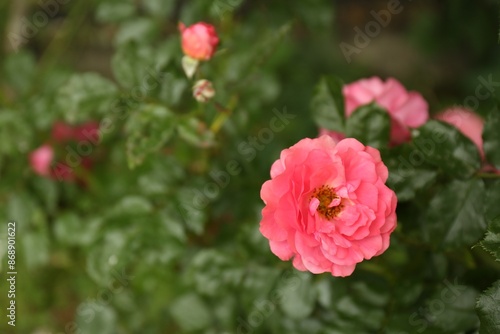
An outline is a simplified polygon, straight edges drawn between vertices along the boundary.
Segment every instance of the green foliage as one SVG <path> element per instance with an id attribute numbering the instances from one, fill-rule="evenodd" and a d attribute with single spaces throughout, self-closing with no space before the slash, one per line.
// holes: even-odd
<path id="1" fill-rule="evenodd" d="M 338 47 L 341 42 L 355 43 L 363 39 L 352 28 L 364 29 L 382 9 L 367 5 L 315 0 L 288 2 L 286 6 L 270 1 L 214 0 L 209 1 L 99 0 L 87 2 L 41 1 L 0 3 L 0 34 L 5 42 L 0 54 L 0 218 L 4 223 L 0 235 L 0 267 L 6 269 L 6 222 L 16 220 L 17 324 L 18 333 L 253 333 L 334 334 L 349 333 L 499 333 L 500 217 L 500 115 L 498 109 L 488 110 L 498 96 L 499 65 L 495 44 L 497 19 L 493 1 L 473 2 L 445 0 L 444 5 L 429 3 L 417 6 L 410 2 L 364 47 L 360 47 L 349 66 Z M 275 257 L 258 229 L 263 204 L 258 194 L 280 152 L 305 137 L 316 138 L 321 127 L 378 149 L 389 172 L 387 184 L 398 196 L 398 226 L 385 253 L 357 265 L 354 274 L 344 278 L 301 272 Z M 399 146 L 391 142 L 392 116 L 373 100 L 365 103 L 347 117 L 342 87 L 345 83 L 373 75 L 398 78 L 407 88 L 423 93 L 432 113 L 458 103 L 472 107 L 484 118 L 484 160 L 474 142 L 450 125 L 432 119 L 411 131 L 411 139 Z M 214 24 L 221 42 L 211 60 L 201 61 L 192 80 L 183 71 L 178 22 L 188 25 L 202 21 Z M 54 147 L 54 165 L 67 164 L 74 177 L 68 181 L 36 174 L 31 166 L 31 153 L 44 144 Z M 90 120 L 100 125 L 97 134 L 60 141 L 53 135 L 53 123 L 63 121 L 76 130 Z M 205 104 L 194 100 L 192 86 L 201 78 L 213 82 L 215 96 Z M 10 44 L 13 31 L 25 40 L 18 48 Z M 0 290 L 0 306 L 5 309 L 9 302 L 5 288 Z M 0 324 L 1 333 L 12 333 L 4 318 Z M 494 80 L 488 86 L 478 76 Z M 35 21 L 46 13 L 48 22 Z"/>
<path id="2" fill-rule="evenodd" d="M 484 191 L 484 185 L 482 180 L 474 180 L 464 181 L 456 180 L 451 183 L 446 185 L 444 189 L 436 194 L 430 202 L 427 213 L 426 219 L 428 227 L 428 237 L 432 244 L 441 247 L 459 247 L 473 244 L 483 235 L 486 225 L 483 214 Z"/>
<path id="3" fill-rule="evenodd" d="M 86 73 L 84 74 L 75 74 L 59 89 L 56 98 L 56 102 L 57 106 L 62 113 L 64 119 L 70 123 L 77 123 L 85 121 L 93 117 L 104 114 L 108 109 L 113 100 L 117 97 L 117 88 L 112 82 L 95 73 Z"/>
<path id="4" fill-rule="evenodd" d="M 437 167 L 445 174 L 455 177 L 469 177 L 475 172 L 477 172 L 480 166 L 480 157 L 476 146 L 466 137 L 455 128 L 448 124 L 431 120 L 414 132 L 413 139 L 413 144 L 420 152 L 426 162 Z"/>
<path id="5" fill-rule="evenodd" d="M 149 105 L 144 105 L 142 108 L 132 113 L 127 121 L 126 128 L 129 135 L 126 143 L 128 160 L 129 167 L 133 168 L 142 163 L 147 154 L 157 152 L 164 146 L 173 135 L 176 124 L 176 119 L 174 114 L 163 106 Z"/>
<path id="6" fill-rule="evenodd" d="M 500 329 L 500 324 L 498 318 L 500 315 L 500 306 L 498 303 L 500 296 L 500 281 L 496 281 L 493 286 L 488 289 L 479 297 L 478 302 L 476 306 L 479 317 L 481 321 L 481 326 L 479 332 L 481 334 L 488 334 L 497 333 Z"/>
<path id="7" fill-rule="evenodd" d="M 500 261 L 500 217 L 498 217 L 492 221 L 486 234 L 485 238 L 480 243 L 483 248 L 494 256 L 497 261 Z"/>
<path id="8" fill-rule="evenodd" d="M 345 135 L 348 137 L 356 138 L 364 144 L 370 146 L 380 149 L 388 146 L 390 135 L 390 128 L 391 124 L 389 115 L 386 111 L 375 104 L 369 104 L 358 108 L 352 113 L 346 121 Z"/>
<path id="9" fill-rule="evenodd" d="M 342 94 L 342 88 L 343 84 L 338 78 L 332 77 L 323 77 L 316 87 L 316 91 L 312 100 L 311 105 L 313 116 L 317 124 L 329 130 L 343 132 L 345 124 L 344 107 L 344 100 Z"/>
<path id="10" fill-rule="evenodd" d="M 500 127 L 500 111 L 496 108 L 489 113 L 485 126 L 483 134 L 484 144 L 484 148 L 485 154 L 489 162 L 495 165 L 496 168 L 500 168 L 500 154 L 498 148 L 500 144 L 500 133 L 498 130 Z"/>

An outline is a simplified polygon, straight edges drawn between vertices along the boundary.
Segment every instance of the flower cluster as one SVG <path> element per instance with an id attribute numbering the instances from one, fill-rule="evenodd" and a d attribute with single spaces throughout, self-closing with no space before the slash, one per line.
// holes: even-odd
<path id="1" fill-rule="evenodd" d="M 318 138 L 302 140 L 288 149 L 283 150 L 280 157 L 271 167 L 271 179 L 264 183 L 261 190 L 261 197 L 265 204 L 259 230 L 269 240 L 271 251 L 282 260 L 292 259 L 295 268 L 316 273 L 330 272 L 333 276 L 347 276 L 352 273 L 357 263 L 381 254 L 388 248 L 390 235 L 397 226 L 396 211 L 397 198 L 394 192 L 386 186 L 388 171 L 377 149 L 364 145 L 354 138 L 346 138 L 345 134 L 320 128 Z M 374 103 L 386 110 L 391 119 L 390 146 L 400 145 L 411 140 L 411 129 L 424 125 L 429 119 L 428 104 L 420 93 L 405 90 L 401 83 L 392 78 L 385 81 L 374 77 L 345 85 L 342 90 L 345 106 L 345 118 L 349 117 L 360 107 Z M 482 136 L 484 120 L 470 110 L 455 107 L 438 114 L 436 119 L 453 125 L 476 145 L 481 156 L 485 160 Z"/>
<path id="2" fill-rule="evenodd" d="M 182 66 L 188 78 L 192 78 L 197 70 L 200 61 L 207 61 L 211 59 L 214 54 L 219 43 L 219 38 L 213 25 L 202 22 L 200 22 L 187 27 L 183 23 L 179 23 L 179 29 L 181 33 L 181 43 L 182 49 L 185 55 L 182 60 Z M 215 94 L 215 91 L 211 82 L 205 79 L 199 79 L 193 86 L 193 97 L 199 102 L 206 102 L 212 98 Z"/>
<path id="3" fill-rule="evenodd" d="M 82 142 L 98 140 L 98 130 L 99 126 L 97 122 L 90 121 L 79 125 L 73 126 L 67 124 L 63 122 L 55 122 L 52 127 L 51 135 L 48 141 L 30 153 L 29 158 L 30 165 L 33 171 L 37 174 L 44 177 L 54 179 L 68 181 L 81 181 L 75 170 L 75 166 L 71 166 L 66 162 L 61 162 L 56 159 L 56 152 L 63 149 L 68 150 L 72 142 L 78 144 Z M 90 156 L 77 157 L 81 160 L 81 168 L 88 170 L 92 167 L 93 161 Z"/>

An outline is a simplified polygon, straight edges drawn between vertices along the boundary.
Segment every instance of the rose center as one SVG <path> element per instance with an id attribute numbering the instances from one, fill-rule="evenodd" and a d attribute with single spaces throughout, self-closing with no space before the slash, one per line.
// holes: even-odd
<path id="1" fill-rule="evenodd" d="M 333 188 L 324 185 L 315 189 L 311 195 L 311 199 L 315 198 L 319 200 L 319 204 L 316 210 L 317 212 L 327 219 L 330 220 L 338 215 L 342 210 L 344 206 L 341 202 L 341 197 L 336 194 Z"/>

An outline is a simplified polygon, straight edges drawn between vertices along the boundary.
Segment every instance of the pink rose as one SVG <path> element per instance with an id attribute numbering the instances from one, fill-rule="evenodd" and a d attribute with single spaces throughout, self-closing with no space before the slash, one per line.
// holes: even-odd
<path id="1" fill-rule="evenodd" d="M 98 142 L 99 138 L 99 123 L 94 121 L 90 121 L 77 125 L 73 126 L 63 122 L 58 121 L 53 124 L 52 131 L 52 137 L 55 141 L 59 142 L 76 141 L 89 141 L 93 143 Z"/>
<path id="2" fill-rule="evenodd" d="M 457 107 L 453 107 L 455 108 L 450 108 L 439 114 L 435 118 L 439 120 L 443 121 L 454 126 L 474 143 L 477 147 L 480 153 L 482 159 L 484 159 L 483 141 L 482 136 L 484 125 L 484 120 L 479 116 L 473 112 L 465 108 Z"/>
<path id="3" fill-rule="evenodd" d="M 424 124 L 428 119 L 428 104 L 420 94 L 416 92 L 408 92 L 402 85 L 402 84 L 393 78 L 388 78 L 384 83 L 378 76 L 366 79 L 362 79 L 347 85 L 343 86 L 343 93 L 345 101 L 345 113 L 348 118 L 358 107 L 374 102 L 387 110 L 391 118 L 391 145 L 397 145 L 403 143 L 411 139 L 409 128 L 415 128 Z M 344 135 L 329 131 L 330 134 Z"/>
<path id="4" fill-rule="evenodd" d="M 98 143 L 100 137 L 99 136 L 99 123 L 94 121 L 90 121 L 75 127 L 74 126 L 73 137 L 76 141 L 86 141 L 90 142 L 94 144 Z"/>
<path id="5" fill-rule="evenodd" d="M 280 157 L 271 167 L 271 179 L 264 183 L 261 190 L 261 197 L 265 204 L 260 225 L 260 232 L 269 239 L 271 251 L 281 259 L 286 260 L 293 258 L 293 267 L 303 271 L 308 270 L 313 273 L 331 272 L 335 276 L 348 276 L 353 272 L 357 263 L 381 254 L 388 248 L 390 235 L 396 226 L 396 206 L 397 200 L 394 192 L 385 185 L 388 175 L 388 170 L 382 161 L 378 150 L 364 145 L 355 139 L 350 138 L 341 140 L 336 144 L 328 135 L 313 139 L 305 138 L 288 149 L 283 150 Z"/>
<path id="6" fill-rule="evenodd" d="M 72 126 L 61 121 L 58 121 L 53 124 L 52 129 L 52 138 L 59 142 L 71 140 L 73 137 L 73 130 Z"/>
<path id="7" fill-rule="evenodd" d="M 29 155 L 29 159 L 31 167 L 37 174 L 42 176 L 49 177 L 51 174 L 51 165 L 54 158 L 54 150 L 50 145 L 46 144 L 38 148 Z"/>
<path id="8" fill-rule="evenodd" d="M 187 27 L 182 23 L 179 24 L 179 28 L 181 33 L 182 45 L 183 52 L 188 56 L 194 59 L 201 60 L 209 60 L 214 53 L 219 42 L 219 39 L 215 30 L 214 26 L 202 22 L 200 22 Z"/>

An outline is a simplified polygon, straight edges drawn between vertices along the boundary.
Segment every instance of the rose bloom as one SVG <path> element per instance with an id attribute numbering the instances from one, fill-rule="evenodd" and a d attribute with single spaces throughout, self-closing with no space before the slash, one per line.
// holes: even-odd
<path id="1" fill-rule="evenodd" d="M 47 177 L 51 175 L 51 165 L 54 158 L 54 150 L 50 145 L 46 144 L 36 149 L 30 153 L 29 158 L 30 165 L 34 172 L 39 175 Z"/>
<path id="2" fill-rule="evenodd" d="M 435 118 L 439 120 L 443 121 L 454 126 L 474 143 L 477 147 L 479 151 L 482 158 L 484 159 L 483 141 L 482 136 L 484 125 L 484 120 L 478 115 L 468 109 L 459 107 L 453 107 L 455 108 L 450 108 L 439 114 Z"/>
<path id="3" fill-rule="evenodd" d="M 194 59 L 201 60 L 209 60 L 214 53 L 219 42 L 219 39 L 215 30 L 214 26 L 202 22 L 200 22 L 187 27 L 182 23 L 179 24 L 179 28 L 181 33 L 181 41 L 183 52 L 188 56 Z"/>
<path id="4" fill-rule="evenodd" d="M 421 126 L 427 121 L 429 116 L 428 109 L 428 104 L 420 94 L 412 91 L 408 92 L 401 83 L 393 78 L 388 78 L 385 82 L 376 77 L 366 79 L 362 79 L 346 85 L 343 88 L 343 94 L 345 101 L 345 113 L 348 118 L 358 107 L 374 102 L 387 110 L 391 118 L 391 145 L 397 145 L 408 141 L 412 138 L 409 129 Z M 329 131 L 328 133 L 333 136 L 345 136 L 336 132 Z"/>
<path id="5" fill-rule="evenodd" d="M 397 200 L 394 192 L 385 185 L 388 175 L 388 170 L 382 161 L 378 150 L 364 145 L 352 138 L 344 139 L 337 143 L 327 135 L 314 139 L 305 138 L 288 149 L 282 150 L 280 158 L 271 166 L 271 179 L 264 183 L 261 190 L 261 197 L 265 204 L 260 225 L 260 232 L 269 240 L 271 251 L 281 259 L 286 260 L 293 258 L 293 264 L 296 269 L 316 273 L 330 272 L 334 276 L 348 276 L 353 272 L 357 263 L 381 254 L 388 248 L 390 235 L 396 226 L 396 208 Z"/>
<path id="6" fill-rule="evenodd" d="M 52 129 L 52 137 L 55 141 L 59 142 L 76 141 L 84 141 L 97 142 L 99 139 L 99 123 L 94 121 L 90 121 L 77 125 L 73 126 L 69 124 L 65 123 L 61 121 L 58 121 L 53 124 Z"/>

